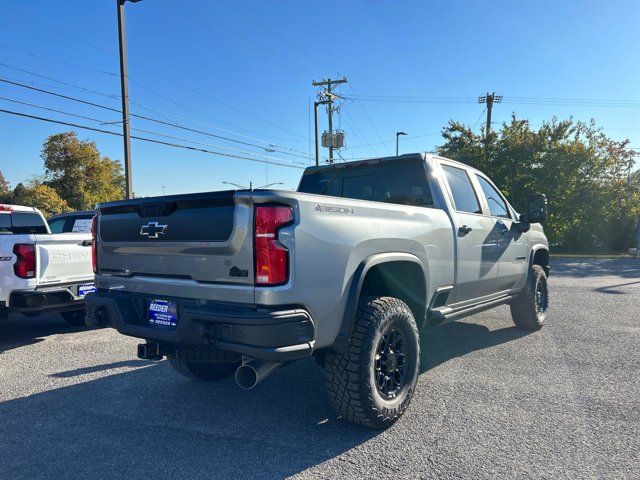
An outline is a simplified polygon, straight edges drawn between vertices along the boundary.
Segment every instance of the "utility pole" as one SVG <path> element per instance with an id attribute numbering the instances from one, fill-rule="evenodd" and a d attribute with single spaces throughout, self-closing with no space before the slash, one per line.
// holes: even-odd
<path id="1" fill-rule="evenodd" d="M 502 99 L 502 95 L 496 95 L 494 91 L 493 93 L 488 93 L 485 95 L 478 98 L 478 104 L 486 103 L 487 118 L 485 128 L 485 141 L 488 140 L 491 130 L 491 120 L 493 104 L 496 103 L 501 103 Z"/>
<path id="2" fill-rule="evenodd" d="M 128 199 L 132 198 L 132 178 L 131 155 L 130 125 L 129 110 L 128 81 L 126 53 L 125 18 L 125 2 L 130 1 L 137 4 L 140 0 L 116 0 L 118 20 L 121 82 L 122 116 L 123 130 L 124 152 L 125 188 L 125 198 Z"/>
<path id="3" fill-rule="evenodd" d="M 318 94 L 320 101 L 316 104 L 327 104 L 328 124 L 328 137 L 329 159 L 329 164 L 333 163 L 333 152 L 335 148 L 340 148 L 334 146 L 333 122 L 332 115 L 335 109 L 333 106 L 333 102 L 335 98 L 340 98 L 331 90 L 337 85 L 347 83 L 347 79 L 344 77 L 341 79 L 335 80 L 329 79 L 312 82 L 312 85 L 318 87 L 327 87 Z M 316 152 L 318 151 L 317 142 L 317 135 L 316 138 Z M 315 158 L 319 158 L 317 154 Z M 316 109 L 317 105 L 314 104 Z"/>
<path id="4" fill-rule="evenodd" d="M 326 101 L 314 101 L 314 118 L 315 140 L 315 154 L 316 166 L 320 165 L 319 164 L 319 149 L 318 126 L 318 106 L 322 104 L 326 104 Z"/>

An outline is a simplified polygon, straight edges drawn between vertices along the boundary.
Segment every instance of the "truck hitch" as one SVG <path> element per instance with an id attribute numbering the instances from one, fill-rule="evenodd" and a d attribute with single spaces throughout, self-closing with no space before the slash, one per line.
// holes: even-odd
<path id="1" fill-rule="evenodd" d="M 161 350 L 160 344 L 155 342 L 147 342 L 149 343 L 139 344 L 137 348 L 137 356 L 139 359 L 157 361 L 162 360 L 164 356 Z"/>

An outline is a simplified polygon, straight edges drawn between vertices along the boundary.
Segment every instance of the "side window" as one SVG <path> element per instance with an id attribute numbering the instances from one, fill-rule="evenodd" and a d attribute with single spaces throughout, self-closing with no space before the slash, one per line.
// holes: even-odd
<path id="1" fill-rule="evenodd" d="M 501 195 L 486 179 L 481 176 L 476 175 L 482 190 L 486 198 L 488 206 L 492 216 L 504 218 L 511 218 L 506 202 L 503 199 Z"/>
<path id="2" fill-rule="evenodd" d="M 52 233 L 62 233 L 64 228 L 66 219 L 64 218 L 58 218 L 60 219 L 56 219 L 49 221 L 48 220 L 49 227 Z"/>
<path id="3" fill-rule="evenodd" d="M 467 172 L 463 169 L 446 165 L 442 165 L 443 170 L 451 191 L 453 197 L 453 201 L 456 211 L 481 214 L 482 212 L 479 202 L 472 184 Z"/>
<path id="4" fill-rule="evenodd" d="M 90 233 L 91 231 L 92 217 L 82 216 L 84 217 L 78 217 L 72 220 L 72 225 L 69 231 L 76 233 Z"/>

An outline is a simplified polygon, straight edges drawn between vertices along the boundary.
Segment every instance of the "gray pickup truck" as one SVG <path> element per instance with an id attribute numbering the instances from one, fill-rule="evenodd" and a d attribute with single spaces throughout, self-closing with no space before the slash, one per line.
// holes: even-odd
<path id="1" fill-rule="evenodd" d="M 484 174 L 463 164 L 428 154 L 409 155 L 306 168 L 297 191 L 225 191 L 128 200 L 98 205 L 93 228 L 93 249 L 97 291 L 87 297 L 87 324 L 113 327 L 123 334 L 147 340 L 137 348 L 139 358 L 157 360 L 167 357 L 178 372 L 199 380 L 216 380 L 234 373 L 239 386 L 250 389 L 279 366 L 314 355 L 324 368 L 329 399 L 339 414 L 352 422 L 375 428 L 390 426 L 407 408 L 416 387 L 420 356 L 420 330 L 507 303 L 516 326 L 536 330 L 544 325 L 548 304 L 549 249 L 540 223 L 546 219 L 546 197 L 531 194 L 526 214 L 518 214 Z"/>

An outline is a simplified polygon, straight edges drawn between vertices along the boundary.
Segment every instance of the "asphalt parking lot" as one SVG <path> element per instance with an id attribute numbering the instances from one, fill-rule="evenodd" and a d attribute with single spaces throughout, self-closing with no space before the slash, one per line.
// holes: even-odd
<path id="1" fill-rule="evenodd" d="M 285 367 L 252 391 L 241 391 L 231 379 L 212 384 L 194 383 L 173 372 L 166 362 L 150 363 L 135 359 L 137 341 L 107 330 L 68 327 L 56 316 L 29 318 L 14 315 L 0 326 L 0 477 L 9 479 L 32 478 L 343 478 L 640 478 L 640 260 L 555 260 L 552 265 L 550 322 L 542 331 L 528 334 L 514 328 L 506 306 L 442 328 L 428 331 L 423 340 L 423 370 L 411 408 L 397 424 L 382 433 L 356 427 L 337 418 L 328 405 L 319 367 L 311 360 Z"/>

